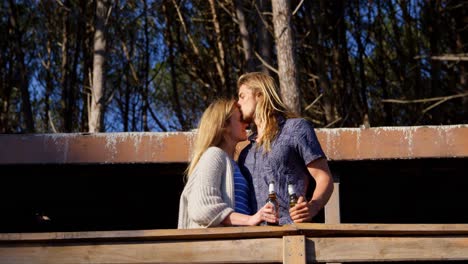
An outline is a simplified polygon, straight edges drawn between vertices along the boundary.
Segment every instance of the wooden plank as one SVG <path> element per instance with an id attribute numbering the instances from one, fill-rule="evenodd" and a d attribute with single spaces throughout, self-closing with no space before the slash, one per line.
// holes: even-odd
<path id="1" fill-rule="evenodd" d="M 146 133 L 109 133 L 81 134 L 77 133 L 61 134 L 30 134 L 24 135 L 0 134 L 0 164 L 53 164 L 82 163 L 163 163 L 180 162 L 184 163 L 188 161 L 194 136 L 194 132 Z M 358 128 L 316 129 L 317 136 L 327 157 L 331 160 L 355 160 L 428 158 L 433 157 L 468 157 L 468 125 L 453 125 L 449 126 L 429 126 Z M 248 143 L 245 141 L 240 143 L 236 149 L 239 151 Z"/>
<path id="2" fill-rule="evenodd" d="M 468 260 L 468 237 L 337 237 L 327 237 L 325 238 L 307 238 L 306 244 L 307 258 L 307 262 L 335 262 L 398 261 L 438 261 L 443 260 L 447 261 L 452 260 Z"/>
<path id="3" fill-rule="evenodd" d="M 196 241 L 177 242 L 173 241 L 161 242 L 132 243 L 92 244 L 63 245 L 51 244 L 14 246 L 0 245 L 0 263 L 17 264 L 66 264 L 71 263 L 76 264 L 87 263 L 85 264 L 97 263 L 102 264 L 161 263 L 269 263 L 282 261 L 282 238 L 263 238 L 261 239 L 226 240 Z"/>
<path id="4" fill-rule="evenodd" d="M 279 226 L 227 227 L 192 229 L 181 230 L 175 229 L 143 230 L 115 231 L 71 232 L 27 233 L 0 233 L 0 243 L 20 242 L 67 241 L 120 241 L 124 240 L 141 241 L 150 241 L 206 239 L 221 239 L 282 237 L 288 235 L 294 235 L 303 234 L 307 236 L 321 237 L 324 236 L 358 236 L 383 235 L 387 236 L 410 235 L 468 235 L 468 224 L 327 224 L 305 223 L 298 224 Z"/>
<path id="5" fill-rule="evenodd" d="M 295 264 L 306 263 L 305 236 L 301 235 L 296 235 L 298 236 L 284 236 L 283 239 L 283 263 L 290 264 Z"/>
<path id="6" fill-rule="evenodd" d="M 338 224 L 341 222 L 340 211 L 340 201 L 339 196 L 340 190 L 340 186 L 339 182 L 334 182 L 334 189 L 332 194 L 328 202 L 325 207 L 325 223 L 328 224 Z"/>
<path id="7" fill-rule="evenodd" d="M 284 226 L 257 226 L 235 227 L 202 228 L 198 229 L 169 229 L 147 230 L 111 231 L 70 232 L 26 233 L 0 233 L 0 243 L 20 242 L 69 241 L 142 241 L 155 240 L 159 241 L 170 240 L 188 240 L 195 239 L 199 240 L 208 239 L 219 239 L 254 238 L 271 238 L 276 237 L 280 238 L 286 235 L 297 234 L 297 228 L 292 225 L 286 225 Z"/>
<path id="8" fill-rule="evenodd" d="M 327 224 L 305 223 L 303 224 L 295 224 L 296 228 L 303 234 L 309 237 L 330 236 L 372 236 L 376 235 L 387 236 L 416 235 L 422 236 L 423 235 L 429 236 L 440 235 L 468 235 L 468 224 Z"/>
<path id="9" fill-rule="evenodd" d="M 468 125 L 454 125 L 452 126 L 422 126 L 400 127 L 390 127 L 368 128 L 364 129 L 358 128 L 345 128 L 333 130 L 321 129 L 317 129 L 316 132 L 323 149 L 329 159 L 334 160 L 360 160 L 391 159 L 395 158 L 404 159 L 418 158 L 445 157 L 451 158 L 456 157 L 468 157 Z"/>
<path id="10" fill-rule="evenodd" d="M 81 133 L 36 134 L 18 135 L 6 134 L 0 135 L 0 164 L 61 164 L 76 163 L 83 164 L 92 163 L 96 164 L 107 163 L 147 163 L 151 162 L 158 163 L 181 162 L 187 162 L 191 149 L 194 133 L 190 132 L 146 133 L 131 132 L 133 133 Z"/>

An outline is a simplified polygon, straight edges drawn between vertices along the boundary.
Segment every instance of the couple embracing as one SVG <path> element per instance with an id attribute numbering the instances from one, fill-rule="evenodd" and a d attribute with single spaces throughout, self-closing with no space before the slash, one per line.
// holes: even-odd
<path id="1" fill-rule="evenodd" d="M 289 111 L 279 96 L 278 89 L 273 78 L 265 73 L 255 72 L 242 75 L 237 82 L 238 100 L 217 99 L 203 113 L 195 139 L 192 157 L 186 173 L 187 181 L 180 198 L 178 225 L 179 229 L 224 226 L 250 226 L 268 223 L 283 225 L 293 223 L 310 222 L 325 205 L 333 192 L 333 182 L 326 158 L 318 141 L 312 125 L 304 119 L 297 117 Z M 272 180 L 275 184 L 279 208 L 278 212 L 271 203 L 265 203 L 269 193 L 269 184 Z M 295 206 L 289 208 L 288 182 L 292 184 L 299 198 Z M 247 139 L 251 142 L 241 152 L 237 162 L 233 161 L 236 144 Z M 246 130 L 248 125 L 252 125 L 252 133 L 248 138 Z M 309 190 L 310 182 L 315 180 L 315 190 Z"/>

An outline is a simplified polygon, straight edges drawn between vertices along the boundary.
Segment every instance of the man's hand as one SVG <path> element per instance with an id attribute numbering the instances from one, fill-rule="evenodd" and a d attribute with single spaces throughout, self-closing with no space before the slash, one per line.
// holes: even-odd
<path id="1" fill-rule="evenodd" d="M 328 165 L 326 158 L 320 158 L 308 164 L 307 167 L 310 174 L 314 179 L 316 183 L 316 186 L 314 192 L 310 201 L 307 201 L 303 196 L 299 197 L 297 204 L 292 208 L 290 210 L 290 215 L 292 220 L 296 223 L 311 222 L 313 217 L 323 208 L 329 199 L 333 191 L 333 180 Z"/>
<path id="2" fill-rule="evenodd" d="M 291 219 L 296 223 L 311 222 L 312 218 L 317 214 L 318 210 L 314 210 L 314 208 L 313 203 L 309 203 L 305 200 L 303 196 L 300 196 L 297 201 L 296 205 L 289 210 Z"/>

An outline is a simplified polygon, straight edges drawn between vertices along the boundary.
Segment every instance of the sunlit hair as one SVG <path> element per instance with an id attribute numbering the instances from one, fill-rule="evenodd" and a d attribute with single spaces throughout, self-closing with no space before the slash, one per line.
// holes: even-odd
<path id="1" fill-rule="evenodd" d="M 256 106 L 254 120 L 259 124 L 263 126 L 263 134 L 259 141 L 259 145 L 264 147 L 265 152 L 269 152 L 271 149 L 271 142 L 276 136 L 279 130 L 277 117 L 282 116 L 288 118 L 296 117 L 296 115 L 290 111 L 282 101 L 279 95 L 277 86 L 274 79 L 266 73 L 260 72 L 253 72 L 244 74 L 238 79 L 237 86 L 238 90 L 243 84 L 253 91 L 254 96 L 261 96 Z M 254 127 L 254 131 L 258 128 Z"/>
<path id="2" fill-rule="evenodd" d="M 233 99 L 218 99 L 210 104 L 203 114 L 200 120 L 197 132 L 195 137 L 191 160 L 186 172 L 186 178 L 188 178 L 193 172 L 202 155 L 209 147 L 216 146 L 220 146 L 224 139 L 223 134 L 226 130 L 226 128 L 229 124 L 229 120 L 236 106 L 236 101 Z"/>

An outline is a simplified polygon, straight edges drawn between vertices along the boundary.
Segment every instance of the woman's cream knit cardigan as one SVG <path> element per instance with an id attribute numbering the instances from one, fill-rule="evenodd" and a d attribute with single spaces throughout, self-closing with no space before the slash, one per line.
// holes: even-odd
<path id="1" fill-rule="evenodd" d="M 204 152 L 191 175 L 189 175 L 188 180 L 181 195 L 179 207 L 178 229 L 209 227 L 222 225 L 222 221 L 232 212 L 235 205 L 234 196 L 234 182 L 233 178 L 234 170 L 231 158 L 221 149 L 217 147 L 210 147 Z"/>

